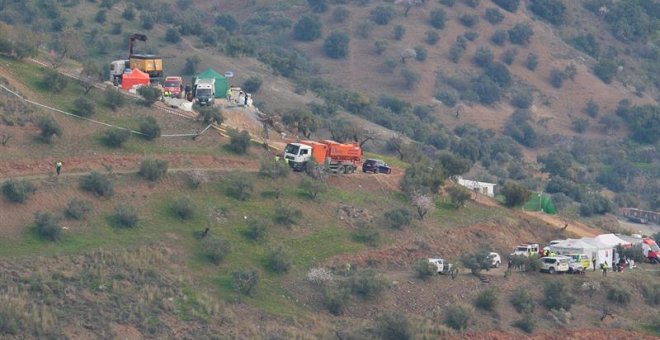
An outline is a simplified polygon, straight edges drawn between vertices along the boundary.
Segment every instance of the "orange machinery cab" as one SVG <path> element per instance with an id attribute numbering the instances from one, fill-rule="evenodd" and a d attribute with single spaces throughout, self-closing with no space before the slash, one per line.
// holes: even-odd
<path id="1" fill-rule="evenodd" d="M 317 163 L 321 165 L 325 163 L 325 159 L 329 156 L 328 149 L 328 145 L 314 141 L 305 140 L 298 143 L 312 147 L 312 156 Z"/>
<path id="2" fill-rule="evenodd" d="M 333 160 L 344 161 L 352 161 L 357 163 L 361 163 L 363 153 L 360 147 L 356 144 L 345 144 L 330 140 L 324 140 L 320 142 L 328 146 L 329 155 Z"/>

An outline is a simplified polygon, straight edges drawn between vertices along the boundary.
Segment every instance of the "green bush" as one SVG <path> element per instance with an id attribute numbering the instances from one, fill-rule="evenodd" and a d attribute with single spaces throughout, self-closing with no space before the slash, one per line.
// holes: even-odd
<path id="1" fill-rule="evenodd" d="M 328 188 L 327 184 L 323 180 L 310 178 L 309 176 L 301 177 L 301 181 L 299 183 L 299 189 L 303 191 L 309 198 L 313 199 L 317 198 L 318 194 L 327 192 Z"/>
<path id="2" fill-rule="evenodd" d="M 405 34 L 406 30 L 405 29 L 402 25 L 396 25 L 393 29 L 393 33 L 395 41 L 396 40 L 401 40 Z"/>
<path id="3" fill-rule="evenodd" d="M 428 53 L 428 51 L 422 46 L 417 46 L 414 48 L 415 52 L 415 59 L 419 61 L 425 61 L 427 57 Z"/>
<path id="4" fill-rule="evenodd" d="M 505 205 L 509 207 L 519 206 L 527 202 L 531 195 L 531 191 L 525 187 L 512 181 L 507 181 L 501 191 L 505 198 Z"/>
<path id="5" fill-rule="evenodd" d="M 248 200 L 253 189 L 253 179 L 249 177 L 244 173 L 237 172 L 233 174 L 228 178 L 228 182 L 227 193 L 232 197 L 240 201 L 244 201 Z"/>
<path id="6" fill-rule="evenodd" d="M 502 54 L 501 59 L 505 64 L 510 65 L 514 62 L 518 52 L 516 49 L 508 49 Z"/>
<path id="7" fill-rule="evenodd" d="M 456 2 L 456 0 L 440 0 L 439 2 L 444 5 L 449 7 L 453 7 Z"/>
<path id="8" fill-rule="evenodd" d="M 177 29 L 173 27 L 171 27 L 166 30 L 165 35 L 165 41 L 172 44 L 175 44 L 181 41 L 181 35 Z"/>
<path id="9" fill-rule="evenodd" d="M 538 57 L 537 55 L 533 53 L 529 53 L 525 61 L 525 67 L 531 71 L 533 71 L 537 68 L 538 64 Z"/>
<path id="10" fill-rule="evenodd" d="M 505 45 L 507 40 L 508 40 L 508 32 L 505 30 L 497 29 L 492 35 L 490 39 L 494 44 L 499 46 L 503 46 Z"/>
<path id="11" fill-rule="evenodd" d="M 345 33 L 339 32 L 333 32 L 324 40 L 323 49 L 326 55 L 327 56 L 334 59 L 343 59 L 348 55 L 349 51 L 349 44 L 350 40 L 349 36 Z"/>
<path id="12" fill-rule="evenodd" d="M 412 221 L 412 215 L 409 210 L 402 208 L 397 208 L 387 211 L 384 215 L 386 220 L 392 228 L 401 229 L 405 226 L 409 226 Z"/>
<path id="13" fill-rule="evenodd" d="M 405 67 L 401 69 L 400 74 L 404 81 L 405 88 L 410 90 L 414 89 L 417 84 L 418 84 L 420 77 L 420 75 L 411 69 L 407 67 Z"/>
<path id="14" fill-rule="evenodd" d="M 511 104 L 515 107 L 521 109 L 527 109 L 532 106 L 533 100 L 533 95 L 531 91 L 520 91 L 513 94 L 511 100 Z"/>
<path id="15" fill-rule="evenodd" d="M 494 311 L 497 304 L 497 293 L 494 289 L 490 288 L 482 291 L 476 298 L 474 302 L 475 306 L 483 310 L 490 311 Z"/>
<path id="16" fill-rule="evenodd" d="M 209 260 L 216 265 L 222 262 L 222 261 L 231 251 L 231 242 L 218 238 L 210 237 L 203 240 L 202 246 L 204 253 Z"/>
<path id="17" fill-rule="evenodd" d="M 478 276 L 482 270 L 488 271 L 492 266 L 492 261 L 489 257 L 489 252 L 485 251 L 481 251 L 471 254 L 465 254 L 461 256 L 461 262 L 465 267 L 470 269 L 472 274 Z"/>
<path id="18" fill-rule="evenodd" d="M 138 174 L 145 179 L 153 182 L 158 180 L 164 176 L 167 172 L 168 168 L 168 162 L 163 160 L 151 159 L 144 159 L 140 164 L 140 168 Z"/>
<path id="19" fill-rule="evenodd" d="M 322 24 L 319 17 L 315 15 L 311 14 L 307 14 L 302 16 L 294 26 L 293 29 L 293 35 L 294 39 L 301 41 L 313 41 L 321 37 Z M 245 91 L 252 92 L 248 90 Z"/>
<path id="20" fill-rule="evenodd" d="M 586 131 L 589 125 L 589 121 L 587 119 L 583 118 L 576 118 L 571 121 L 571 126 L 573 130 L 574 131 L 578 133 L 582 133 Z"/>
<path id="21" fill-rule="evenodd" d="M 255 93 L 259 91 L 261 84 L 262 86 L 262 82 L 261 78 L 255 76 L 251 76 L 244 82 L 242 87 L 244 91 L 251 93 Z"/>
<path id="22" fill-rule="evenodd" d="M 234 129 L 229 129 L 228 133 L 230 137 L 230 141 L 228 145 L 229 150 L 237 154 L 246 154 L 250 146 L 250 135 L 248 131 L 243 130 L 239 132 L 238 130 Z"/>
<path id="23" fill-rule="evenodd" d="M 440 38 L 440 37 L 439 33 L 433 30 L 430 30 L 425 32 L 425 42 L 430 45 L 435 45 Z"/>
<path id="24" fill-rule="evenodd" d="M 9 179 L 4 181 L 2 185 L 2 192 L 6 199 L 14 203 L 22 203 L 26 201 L 28 197 L 28 195 L 34 193 L 36 189 L 33 184 L 29 182 L 24 180 L 19 180 Z"/>
<path id="25" fill-rule="evenodd" d="M 247 223 L 247 228 L 243 234 L 250 239 L 255 241 L 259 241 L 263 240 L 267 237 L 268 231 L 272 226 L 271 222 L 269 220 L 258 218 L 250 218 Z"/>
<path id="26" fill-rule="evenodd" d="M 513 322 L 512 325 L 520 329 L 529 334 L 533 333 L 536 327 L 536 322 L 531 313 L 525 313 L 523 317 L 520 319 Z"/>
<path id="27" fill-rule="evenodd" d="M 95 114 L 95 106 L 94 102 L 90 100 L 85 97 L 79 97 L 74 100 L 73 104 L 74 106 L 73 113 L 79 116 L 88 117 Z"/>
<path id="28" fill-rule="evenodd" d="M 34 219 L 36 226 L 37 232 L 40 237 L 47 239 L 51 241 L 56 241 L 60 238 L 62 230 L 61 226 L 59 224 L 59 219 L 53 213 L 47 212 L 38 211 L 34 213 Z"/>
<path id="29" fill-rule="evenodd" d="M 126 105 L 126 99 L 124 95 L 117 89 L 110 87 L 105 91 L 105 103 L 111 110 L 115 111 L 120 108 Z"/>
<path id="30" fill-rule="evenodd" d="M 479 20 L 479 16 L 475 14 L 463 14 L 459 16 L 459 21 L 465 26 L 470 28 L 473 27 L 478 24 Z"/>
<path id="31" fill-rule="evenodd" d="M 355 233 L 353 234 L 353 238 L 355 241 L 367 244 L 371 246 L 376 246 L 380 239 L 380 233 L 378 229 L 374 226 L 370 224 L 365 223 L 361 223 L 357 225 Z"/>
<path id="32" fill-rule="evenodd" d="M 454 107 L 458 102 L 458 98 L 456 94 L 452 91 L 437 90 L 434 96 L 434 97 L 447 107 Z"/>
<path id="33" fill-rule="evenodd" d="M 108 177 L 100 173 L 94 171 L 87 175 L 81 177 L 80 182 L 80 188 L 85 191 L 93 193 L 97 196 L 108 197 L 114 195 L 114 188 L 113 184 Z"/>
<path id="34" fill-rule="evenodd" d="M 607 299 L 613 302 L 623 305 L 627 305 L 631 300 L 632 295 L 630 290 L 622 287 L 616 287 L 616 286 L 609 289 L 607 295 Z"/>
<path id="35" fill-rule="evenodd" d="M 40 130 L 39 138 L 42 142 L 47 143 L 51 143 L 53 135 L 58 137 L 62 135 L 62 130 L 59 124 L 54 120 L 50 117 L 46 117 L 42 117 L 38 120 L 37 125 Z"/>
<path id="36" fill-rule="evenodd" d="M 224 122 L 224 117 L 219 107 L 213 106 L 205 106 L 199 108 L 199 113 L 197 119 L 202 121 L 204 124 L 208 124 L 215 123 L 219 125 Z"/>
<path id="37" fill-rule="evenodd" d="M 493 63 L 494 55 L 491 49 L 490 49 L 486 47 L 479 47 L 476 51 L 474 55 L 473 60 L 476 65 L 480 67 L 487 67 Z"/>
<path id="38" fill-rule="evenodd" d="M 660 305 L 660 284 L 658 284 L 648 283 L 642 287 L 642 294 L 645 299 L 645 300 L 649 305 L 654 306 Z"/>
<path id="39" fill-rule="evenodd" d="M 590 99 L 583 110 L 588 115 L 593 118 L 597 117 L 598 114 L 600 109 L 599 105 L 592 99 Z"/>
<path id="40" fill-rule="evenodd" d="M 463 206 L 470 199 L 472 194 L 470 190 L 462 186 L 458 185 L 454 185 L 447 188 L 447 191 L 450 197 L 451 202 L 457 209 Z"/>
<path id="41" fill-rule="evenodd" d="M 332 20 L 336 23 L 342 23 L 350 16 L 350 12 L 346 7 L 342 6 L 338 6 L 333 10 L 332 15 Z"/>
<path id="42" fill-rule="evenodd" d="M 143 135 L 144 138 L 148 140 L 152 140 L 161 136 L 161 129 L 158 123 L 155 118 L 151 117 L 147 117 L 142 120 L 139 126 L 139 130 Z"/>
<path id="43" fill-rule="evenodd" d="M 323 292 L 323 303 L 330 313 L 336 316 L 343 314 L 347 302 L 349 297 L 349 291 L 342 287 L 327 287 Z"/>
<path id="44" fill-rule="evenodd" d="M 485 17 L 488 22 L 493 25 L 496 25 L 500 23 L 504 20 L 504 15 L 496 8 L 487 8 L 485 12 Z"/>
<path id="45" fill-rule="evenodd" d="M 376 320 L 376 325 L 375 329 L 380 339 L 389 340 L 405 340 L 413 338 L 412 327 L 405 314 L 398 312 L 387 312 L 380 315 Z"/>
<path id="46" fill-rule="evenodd" d="M 65 216 L 72 219 L 80 220 L 86 215 L 93 210 L 92 204 L 88 201 L 76 198 L 70 199 L 65 210 Z"/>
<path id="47" fill-rule="evenodd" d="M 259 174 L 264 177 L 274 180 L 288 177 L 291 172 L 291 169 L 287 163 L 283 161 L 274 160 L 274 159 L 269 157 L 267 158 L 263 158 L 260 163 L 260 167 Z"/>
<path id="48" fill-rule="evenodd" d="M 223 15 L 218 15 L 215 19 L 215 24 L 225 29 L 228 33 L 233 33 L 239 28 L 239 24 L 235 18 L 230 14 L 221 14 Z"/>
<path id="49" fill-rule="evenodd" d="M 195 212 L 195 206 L 193 202 L 190 198 L 185 196 L 182 196 L 177 198 L 173 201 L 171 205 L 171 209 L 175 216 L 181 219 L 185 220 L 190 219 L 194 216 Z"/>
<path id="50" fill-rule="evenodd" d="M 54 70 L 47 70 L 44 74 L 42 80 L 42 85 L 45 90 L 55 93 L 59 93 L 63 91 L 66 87 L 68 83 L 67 77 Z"/>
<path id="51" fill-rule="evenodd" d="M 571 308 L 572 304 L 575 302 L 575 298 L 571 294 L 567 286 L 562 281 L 556 280 L 551 281 L 547 281 L 544 283 L 543 290 L 544 295 L 543 304 L 546 308 L 551 309 L 558 309 L 562 308 L 567 311 Z"/>
<path id="52" fill-rule="evenodd" d="M 274 215 L 274 221 L 278 224 L 288 226 L 298 223 L 303 216 L 303 214 L 301 210 L 283 203 L 284 202 L 278 202 L 276 205 Z"/>
<path id="53" fill-rule="evenodd" d="M 550 73 L 550 82 L 553 87 L 557 88 L 561 88 L 566 77 L 565 73 L 563 71 L 556 68 L 553 68 Z"/>
<path id="54" fill-rule="evenodd" d="M 535 303 L 533 295 L 526 288 L 522 287 L 517 287 L 513 292 L 510 297 L 510 301 L 518 313 L 523 313 L 530 314 L 534 311 L 535 307 Z"/>
<path id="55" fill-rule="evenodd" d="M 461 331 L 466 330 L 472 317 L 472 313 L 467 307 L 460 305 L 452 305 L 447 308 L 446 313 L 444 320 L 445 324 L 453 329 Z"/>
<path id="56" fill-rule="evenodd" d="M 232 286 L 240 293 L 250 296 L 255 294 L 257 286 L 259 282 L 260 277 L 258 269 L 247 269 L 245 270 L 240 270 L 232 272 Z"/>
<path id="57" fill-rule="evenodd" d="M 292 264 L 291 255 L 283 247 L 279 246 L 269 251 L 266 261 L 268 268 L 273 271 L 278 273 L 282 273 L 286 272 L 290 269 Z"/>
<path id="58" fill-rule="evenodd" d="M 133 228 L 137 226 L 139 219 L 137 211 L 134 207 L 125 204 L 121 204 L 116 206 L 113 213 L 113 217 L 114 221 L 118 227 L 123 228 Z"/>
<path id="59" fill-rule="evenodd" d="M 512 28 L 508 30 L 509 38 L 510 42 L 514 44 L 521 45 L 527 45 L 530 41 L 534 33 L 530 25 L 526 23 L 517 23 Z"/>
<path id="60" fill-rule="evenodd" d="M 380 5 L 373 9 L 370 13 L 370 19 L 375 23 L 379 25 L 387 25 L 394 17 L 396 13 L 395 9 L 391 6 L 384 6 Z"/>
<path id="61" fill-rule="evenodd" d="M 531 0 L 529 8 L 533 13 L 545 20 L 551 23 L 556 25 L 560 25 L 564 20 L 566 10 L 566 6 L 563 4 L 562 0 Z"/>
<path id="62" fill-rule="evenodd" d="M 386 289 L 386 280 L 382 275 L 371 269 L 366 269 L 362 270 L 359 270 L 346 281 L 347 286 L 353 294 L 366 298 L 372 298 L 381 294 Z"/>
<path id="63" fill-rule="evenodd" d="M 594 66 L 593 70 L 594 74 L 606 84 L 610 84 L 614 78 L 616 74 L 618 67 L 617 63 L 615 61 L 607 59 L 603 59 L 598 61 L 598 63 Z"/>
<path id="64" fill-rule="evenodd" d="M 142 97 L 141 104 L 147 107 L 151 107 L 156 101 L 158 101 L 161 96 L 161 90 L 154 87 L 148 86 L 145 86 L 138 88 L 137 93 Z"/>
<path id="65" fill-rule="evenodd" d="M 446 19 L 446 12 L 441 8 L 436 8 L 432 10 L 431 11 L 429 15 L 429 21 L 428 21 L 431 26 L 437 29 L 443 29 L 445 25 Z"/>
<path id="66" fill-rule="evenodd" d="M 500 7 L 512 13 L 515 13 L 520 3 L 520 0 L 493 0 L 494 3 Z"/>
<path id="67" fill-rule="evenodd" d="M 421 258 L 416 261 L 414 267 L 417 278 L 424 280 L 428 279 L 435 275 L 437 271 L 437 267 L 433 264 L 429 262 L 428 258 Z"/>
<path id="68" fill-rule="evenodd" d="M 115 129 L 106 130 L 102 136 L 102 140 L 105 145 L 109 147 L 117 148 L 123 146 L 124 143 L 127 142 L 130 137 L 131 133 L 129 130 L 121 129 L 113 128 Z"/>
<path id="69" fill-rule="evenodd" d="M 316 13 L 323 13 L 327 10 L 328 6 L 328 5 L 326 0 L 307 0 L 308 3 L 312 11 Z"/>

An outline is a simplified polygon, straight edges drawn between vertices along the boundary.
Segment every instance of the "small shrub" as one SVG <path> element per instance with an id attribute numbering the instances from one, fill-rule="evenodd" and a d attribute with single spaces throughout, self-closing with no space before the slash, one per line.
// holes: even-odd
<path id="1" fill-rule="evenodd" d="M 395 41 L 396 40 L 401 40 L 405 34 L 406 31 L 404 27 L 400 25 L 396 25 L 393 29 L 393 33 Z"/>
<path id="2" fill-rule="evenodd" d="M 439 33 L 433 30 L 430 30 L 425 32 L 425 42 L 430 45 L 435 45 L 439 39 L 440 37 Z"/>
<path id="3" fill-rule="evenodd" d="M 350 40 L 349 36 L 345 33 L 337 32 L 332 32 L 324 41 L 323 50 L 328 57 L 335 59 L 343 59 L 348 55 L 349 51 L 349 44 Z"/>
<path id="4" fill-rule="evenodd" d="M 149 86 L 145 86 L 138 88 L 137 92 L 142 98 L 140 101 L 141 104 L 147 107 L 151 107 L 161 96 L 161 90 L 157 88 Z"/>
<path id="5" fill-rule="evenodd" d="M 530 25 L 526 23 L 518 23 L 508 30 L 509 38 L 510 42 L 514 44 L 523 45 L 527 45 L 530 41 L 534 33 Z"/>
<path id="6" fill-rule="evenodd" d="M 453 7 L 456 2 L 456 0 L 440 0 L 440 3 L 448 7 Z"/>
<path id="7" fill-rule="evenodd" d="M 429 24 L 433 27 L 437 29 L 443 29 L 445 24 L 446 18 L 446 12 L 441 8 L 436 8 L 432 10 L 431 11 L 429 15 Z"/>
<path id="8" fill-rule="evenodd" d="M 153 182 L 158 180 L 164 176 L 167 172 L 168 168 L 168 162 L 163 160 L 151 159 L 144 159 L 140 164 L 140 168 L 138 174 L 145 179 Z"/>
<path id="9" fill-rule="evenodd" d="M 453 107 L 458 103 L 458 99 L 457 95 L 452 92 L 440 90 L 439 90 L 435 93 L 434 97 L 448 107 Z"/>
<path id="10" fill-rule="evenodd" d="M 503 46 L 505 45 L 507 40 L 508 40 L 508 32 L 504 30 L 496 30 L 492 35 L 490 39 L 494 44 L 499 46 Z"/>
<path id="11" fill-rule="evenodd" d="M 59 224 L 59 219 L 53 213 L 47 212 L 37 211 L 34 215 L 34 219 L 36 226 L 37 232 L 40 237 L 47 239 L 51 241 L 56 241 L 60 238 L 62 230 L 61 226 Z"/>
<path id="12" fill-rule="evenodd" d="M 478 24 L 479 20 L 479 16 L 475 14 L 463 14 L 459 16 L 459 21 L 465 26 L 470 28 L 473 27 Z"/>
<path id="13" fill-rule="evenodd" d="M 502 55 L 501 59 L 505 64 L 510 65 L 514 62 L 517 55 L 517 50 L 515 49 L 507 49 Z"/>
<path id="14" fill-rule="evenodd" d="M 607 299 L 613 302 L 623 305 L 627 305 L 630 301 L 632 296 L 631 291 L 627 289 L 622 287 L 613 287 L 608 290 L 607 297 Z"/>
<path id="15" fill-rule="evenodd" d="M 380 239 L 380 233 L 376 227 L 370 224 L 364 223 L 359 223 L 353 236 L 355 241 L 367 244 L 371 246 L 376 246 Z"/>
<path id="16" fill-rule="evenodd" d="M 533 295 L 526 288 L 522 287 L 518 287 L 518 288 L 514 290 L 510 297 L 510 301 L 518 313 L 532 313 L 535 307 L 535 303 Z"/>
<path id="17" fill-rule="evenodd" d="M 393 7 L 389 6 L 376 6 L 370 13 L 370 19 L 375 23 L 379 25 L 387 25 L 394 17 L 396 13 Z"/>
<path id="18" fill-rule="evenodd" d="M 332 15 L 332 20 L 337 23 L 341 23 L 345 21 L 350 15 L 350 12 L 346 7 L 342 6 L 338 6 L 333 10 Z"/>
<path id="19" fill-rule="evenodd" d="M 513 322 L 512 325 L 520 329 L 529 334 L 533 333 L 536 327 L 536 322 L 531 313 L 525 313 L 523 317 L 520 319 Z"/>
<path id="20" fill-rule="evenodd" d="M 242 270 L 236 271 L 232 273 L 232 284 L 234 288 L 240 293 L 250 296 L 256 293 L 256 289 L 259 282 L 260 277 L 258 269 L 248 269 L 246 270 Z"/>
<path id="21" fill-rule="evenodd" d="M 533 53 L 529 53 L 525 61 L 525 67 L 531 71 L 533 71 L 537 68 L 538 64 L 538 57 L 537 55 Z"/>
<path id="22" fill-rule="evenodd" d="M 473 31 L 466 31 L 463 36 L 469 41 L 475 41 L 479 36 L 479 34 L 477 32 Z"/>
<path id="23" fill-rule="evenodd" d="M 197 189 L 203 184 L 207 183 L 209 180 L 208 176 L 205 171 L 197 170 L 192 170 L 192 171 L 185 173 L 185 180 L 188 185 L 191 189 Z"/>
<path id="24" fill-rule="evenodd" d="M 45 90 L 55 93 L 59 93 L 63 91 L 66 87 L 68 82 L 66 77 L 58 72 L 53 70 L 49 70 L 44 73 L 42 80 L 42 85 Z"/>
<path id="25" fill-rule="evenodd" d="M 520 91 L 513 94 L 511 100 L 511 104 L 515 107 L 521 109 L 527 109 L 532 106 L 533 100 L 533 95 L 531 91 Z"/>
<path id="26" fill-rule="evenodd" d="M 143 135 L 144 138 L 148 140 L 152 140 L 161 136 L 161 129 L 158 123 L 155 118 L 151 117 L 147 117 L 142 120 L 139 126 L 139 130 Z"/>
<path id="27" fill-rule="evenodd" d="M 583 118 L 576 118 L 571 121 L 572 130 L 578 133 L 582 133 L 586 131 L 589 125 L 589 121 L 587 119 Z"/>
<path id="28" fill-rule="evenodd" d="M 374 43 L 374 47 L 376 54 L 381 55 L 386 51 L 388 44 L 386 41 L 382 40 L 376 40 Z"/>
<path id="29" fill-rule="evenodd" d="M 504 20 L 504 15 L 496 8 L 487 8 L 485 12 L 485 18 L 490 24 L 495 25 L 499 24 L 500 23 Z"/>
<path id="30" fill-rule="evenodd" d="M 16 203 L 22 203 L 26 201 L 28 197 L 28 195 L 34 193 L 36 189 L 33 184 L 29 182 L 24 180 L 19 180 L 9 179 L 4 181 L 2 185 L 2 192 L 5 198 L 11 202 Z"/>
<path id="31" fill-rule="evenodd" d="M 228 145 L 229 150 L 230 150 L 237 154 L 247 154 L 250 144 L 250 135 L 248 131 L 243 130 L 239 132 L 238 130 L 234 129 L 230 129 L 228 133 L 230 137 L 230 141 Z"/>
<path id="32" fill-rule="evenodd" d="M 437 271 L 437 267 L 431 263 L 425 258 L 421 258 L 415 262 L 415 266 L 414 267 L 417 278 L 424 280 L 428 279 L 435 275 Z"/>
<path id="33" fill-rule="evenodd" d="M 550 73 L 550 82 L 554 88 L 561 88 L 566 77 L 565 73 L 561 70 L 554 68 L 553 68 Z"/>
<path id="34" fill-rule="evenodd" d="M 450 197 L 451 202 L 457 209 L 465 205 L 466 201 L 470 200 L 472 194 L 470 190 L 462 186 L 458 185 L 454 185 L 446 189 Z"/>
<path id="35" fill-rule="evenodd" d="M 251 93 L 255 93 L 259 91 L 261 84 L 262 86 L 262 82 L 261 78 L 255 76 L 251 76 L 244 82 L 242 88 L 247 92 Z"/>
<path id="36" fill-rule="evenodd" d="M 646 303 L 652 306 L 655 306 L 660 305 L 660 284 L 656 284 L 650 283 L 642 287 L 642 295 L 644 296 Z"/>
<path id="37" fill-rule="evenodd" d="M 65 210 L 65 216 L 69 218 L 79 220 L 89 213 L 93 210 L 92 204 L 88 201 L 76 198 L 70 199 Z"/>
<path id="38" fill-rule="evenodd" d="M 231 242 L 222 239 L 211 237 L 203 240 L 202 248 L 206 256 L 212 263 L 217 265 L 221 263 L 224 258 L 231 252 Z"/>
<path id="39" fill-rule="evenodd" d="M 100 173 L 96 172 L 91 172 L 91 173 L 80 178 L 80 186 L 82 190 L 87 191 L 93 193 L 97 196 L 108 197 L 112 196 L 114 193 L 114 188 L 113 184 L 108 177 Z"/>
<path id="40" fill-rule="evenodd" d="M 318 16 L 309 14 L 307 15 L 303 15 L 293 27 L 293 35 L 294 39 L 301 41 L 313 41 L 321 37 L 322 25 Z M 254 92 L 249 90 L 248 90 L 244 87 L 248 92 Z M 259 78 L 259 85 L 261 84 Z"/>
<path id="41" fill-rule="evenodd" d="M 203 124 L 209 124 L 214 123 L 219 125 L 224 122 L 224 117 L 219 107 L 213 106 L 203 106 L 205 107 L 200 107 L 199 112 L 197 119 L 202 121 Z"/>
<path id="42" fill-rule="evenodd" d="M 282 161 L 278 161 L 273 159 L 269 157 L 261 160 L 259 174 L 264 177 L 274 180 L 288 177 L 291 172 L 291 169 L 286 162 Z"/>
<path id="43" fill-rule="evenodd" d="M 404 81 L 405 88 L 410 90 L 414 89 L 417 84 L 418 83 L 420 78 L 419 74 L 415 72 L 412 69 L 405 67 L 401 69 L 400 74 Z"/>
<path id="44" fill-rule="evenodd" d="M 343 314 L 347 302 L 349 297 L 349 291 L 342 287 L 332 287 L 330 288 L 326 288 L 323 292 L 323 303 L 330 313 L 336 316 Z"/>
<path id="45" fill-rule="evenodd" d="M 303 214 L 301 210 L 283 203 L 284 202 L 277 202 L 274 215 L 274 221 L 280 225 L 289 226 L 298 223 L 303 216 Z"/>
<path id="46" fill-rule="evenodd" d="M 493 63 L 493 60 L 494 56 L 492 50 L 486 47 L 479 47 L 476 51 L 474 55 L 473 60 L 476 65 L 480 67 L 487 67 Z"/>
<path id="47" fill-rule="evenodd" d="M 376 320 L 376 333 L 379 335 L 380 339 L 389 340 L 405 340 L 413 338 L 412 327 L 405 314 L 398 312 L 388 312 L 380 315 Z"/>
<path id="48" fill-rule="evenodd" d="M 123 94 L 119 92 L 119 90 L 109 87 L 105 92 L 105 103 L 111 110 L 115 111 L 120 108 L 126 105 L 126 99 Z"/>
<path id="49" fill-rule="evenodd" d="M 129 130 L 122 129 L 118 129 L 114 129 L 106 130 L 102 136 L 102 140 L 105 145 L 109 147 L 117 148 L 123 146 L 124 143 L 127 142 L 131 134 Z"/>
<path id="50" fill-rule="evenodd" d="M 472 313 L 467 307 L 460 305 L 452 305 L 447 308 L 447 311 L 444 320 L 445 324 L 453 329 L 461 331 L 466 330 L 472 317 Z"/>
<path id="51" fill-rule="evenodd" d="M 397 208 L 386 212 L 384 216 L 386 220 L 392 228 L 401 229 L 405 226 L 409 226 L 412 221 L 412 215 L 409 210 L 401 208 Z"/>
<path id="52" fill-rule="evenodd" d="M 85 97 L 79 97 L 73 101 L 74 106 L 73 113 L 79 116 L 88 117 L 95 114 L 95 106 L 93 102 Z"/>
<path id="53" fill-rule="evenodd" d="M 268 253 L 267 258 L 267 267 L 271 270 L 278 273 L 282 273 L 287 272 L 290 268 L 292 264 L 291 256 L 283 247 L 279 246 Z"/>
<path id="54" fill-rule="evenodd" d="M 470 269 L 472 274 L 476 276 L 480 274 L 481 270 L 489 270 L 492 266 L 492 262 L 488 255 L 490 254 L 485 251 L 481 251 L 471 254 L 464 254 L 461 258 L 461 262 L 465 267 Z"/>
<path id="55" fill-rule="evenodd" d="M 181 41 L 181 35 L 177 29 L 173 27 L 171 27 L 166 30 L 165 35 L 165 41 L 172 44 L 175 44 Z"/>
<path id="56" fill-rule="evenodd" d="M 346 283 L 351 292 L 356 295 L 366 298 L 372 298 L 381 294 L 386 287 L 386 281 L 382 275 L 371 269 L 365 269 L 359 271 L 350 277 Z"/>
<path id="57" fill-rule="evenodd" d="M 600 109 L 599 105 L 592 99 L 587 102 L 587 103 L 584 109 L 584 112 L 588 115 L 593 118 L 597 117 L 598 114 Z"/>
<path id="58" fill-rule="evenodd" d="M 137 226 L 139 220 L 137 210 L 133 207 L 125 204 L 121 204 L 116 206 L 113 213 L 113 217 L 114 221 L 118 227 L 123 228 L 133 228 Z"/>
<path id="59" fill-rule="evenodd" d="M 517 9 L 520 3 L 520 0 L 493 0 L 494 3 L 504 9 L 512 13 L 516 12 Z"/>
<path id="60" fill-rule="evenodd" d="M 511 207 L 518 206 L 524 204 L 528 200 L 531 195 L 531 191 L 525 187 L 517 183 L 508 180 L 505 184 L 501 192 L 505 197 L 505 206 Z"/>
<path id="61" fill-rule="evenodd" d="M 549 309 L 558 309 L 562 308 L 567 311 L 570 309 L 575 300 L 566 286 L 562 281 L 555 280 L 553 281 L 548 281 L 544 283 L 543 291 L 544 293 L 543 305 Z"/>
<path id="62" fill-rule="evenodd" d="M 185 220 L 190 219 L 194 216 L 195 210 L 195 206 L 192 200 L 188 197 L 183 196 L 177 198 L 173 201 L 171 205 L 171 209 L 175 216 L 181 219 Z"/>
<path id="63" fill-rule="evenodd" d="M 232 197 L 240 201 L 244 201 L 248 200 L 253 189 L 253 180 L 244 173 L 234 173 L 229 177 L 228 182 L 227 193 Z"/>
<path id="64" fill-rule="evenodd" d="M 268 231 L 272 226 L 270 221 L 265 219 L 257 218 L 248 219 L 247 228 L 244 233 L 245 236 L 252 240 L 257 241 L 262 241 L 267 237 Z"/>
<path id="65" fill-rule="evenodd" d="M 618 67 L 617 63 L 611 60 L 607 59 L 603 59 L 598 61 L 598 63 L 594 66 L 593 70 L 594 74 L 606 84 L 610 84 L 614 78 L 616 74 Z"/>
<path id="66" fill-rule="evenodd" d="M 416 53 L 415 58 L 416 60 L 421 61 L 425 61 L 427 57 L 428 51 L 422 46 L 416 46 L 414 49 Z"/>
<path id="67" fill-rule="evenodd" d="M 62 135 L 62 130 L 59 124 L 54 120 L 50 117 L 42 117 L 38 120 L 37 125 L 40 130 L 39 138 L 42 142 L 47 143 L 51 143 L 53 135 L 58 137 Z"/>
<path id="68" fill-rule="evenodd" d="M 487 289 L 482 291 L 476 298 L 474 302 L 475 306 L 483 310 L 490 311 L 494 311 L 497 303 L 497 293 L 493 288 Z"/>

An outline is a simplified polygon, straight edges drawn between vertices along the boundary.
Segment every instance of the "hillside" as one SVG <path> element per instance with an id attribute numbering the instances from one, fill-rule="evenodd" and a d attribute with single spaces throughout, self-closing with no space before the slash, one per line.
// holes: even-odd
<path id="1" fill-rule="evenodd" d="M 348 339 L 468 338 L 472 339 L 655 338 L 660 334 L 658 267 L 638 260 L 638 269 L 621 272 L 556 275 L 538 273 L 532 260 L 508 272 L 504 265 L 472 274 L 469 268 L 488 251 L 498 252 L 504 261 L 515 245 L 623 230 L 612 213 L 626 205 L 655 210 L 660 206 L 659 108 L 657 81 L 657 12 L 643 2 L 531 0 L 527 1 L 257 1 L 44 1 L 0 2 L 0 267 L 0 338 L 143 339 L 187 338 Z M 105 79 L 107 61 L 125 57 L 127 34 L 144 31 L 150 38 L 136 48 L 165 57 L 165 73 L 190 75 L 208 67 L 236 74 L 231 83 L 242 87 L 261 80 L 253 92 L 257 108 L 230 107 L 221 99 L 216 107 L 185 114 L 142 96 L 117 92 Z M 381 158 L 392 166 L 392 174 L 295 173 L 272 157 L 288 141 L 301 136 L 363 142 L 367 157 Z M 497 183 L 501 193 L 494 199 L 459 189 L 451 178 L 457 176 Z M 550 197 L 560 214 L 550 215 L 518 208 L 539 191 Z M 440 256 L 460 268 L 456 275 L 431 275 L 425 259 Z M 269 140 L 263 138 L 257 110 L 274 118 Z M 617 69 L 607 83 L 593 69 L 613 62 Z M 526 30 L 521 22 L 534 32 L 528 43 L 511 43 L 511 36 Z M 324 47 L 333 32 L 340 32 L 330 52 Z M 509 38 L 493 43 L 495 31 L 504 30 Z M 628 21 L 625 9 L 638 14 L 638 23 Z M 538 66 L 529 68 L 528 55 L 536 54 Z M 56 176 L 53 164 L 63 161 L 63 173 Z M 214 119 L 223 121 L 194 138 Z M 336 48 L 348 37 L 346 55 Z M 505 207 L 518 194 L 521 200 Z"/>

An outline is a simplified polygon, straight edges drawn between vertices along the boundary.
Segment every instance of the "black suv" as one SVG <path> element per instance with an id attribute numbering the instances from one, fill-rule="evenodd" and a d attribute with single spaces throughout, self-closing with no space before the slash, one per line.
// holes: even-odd
<path id="1" fill-rule="evenodd" d="M 363 163 L 362 167 L 362 171 L 365 172 L 382 173 L 389 174 L 391 173 L 391 169 L 384 161 L 377 159 L 368 159 Z"/>

